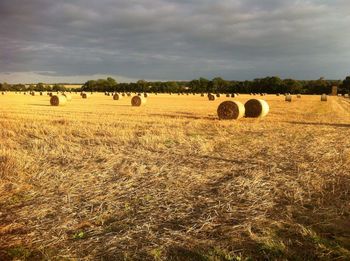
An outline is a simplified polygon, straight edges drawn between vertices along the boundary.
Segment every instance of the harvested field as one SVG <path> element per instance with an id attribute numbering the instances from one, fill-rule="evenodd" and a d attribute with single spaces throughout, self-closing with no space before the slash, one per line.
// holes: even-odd
<path id="1" fill-rule="evenodd" d="M 233 99 L 244 104 L 252 96 L 244 94 L 234 98 L 222 97 L 213 101 L 199 95 L 150 95 L 145 106 L 131 107 L 130 97 L 126 97 L 117 103 L 107 96 L 95 93 L 86 100 L 72 93 L 72 101 L 61 107 L 50 106 L 48 96 L 17 95 L 9 93 L 0 97 L 0 260 L 288 260 L 350 260 L 350 105 L 341 97 L 328 96 L 328 102 L 320 102 L 320 95 L 308 96 L 285 103 L 284 96 L 268 95 L 262 97 L 270 106 L 269 114 L 263 119 L 243 118 L 238 121 L 219 121 L 216 110 L 221 102 Z"/>

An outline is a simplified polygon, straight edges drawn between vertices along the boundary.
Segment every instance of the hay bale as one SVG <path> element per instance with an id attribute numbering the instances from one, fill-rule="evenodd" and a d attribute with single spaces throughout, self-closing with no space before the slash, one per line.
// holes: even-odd
<path id="1" fill-rule="evenodd" d="M 220 98 L 220 94 L 218 93 L 217 92 L 216 97 Z"/>
<path id="2" fill-rule="evenodd" d="M 5 92 L 0 93 L 3 95 L 5 95 Z"/>
<path id="3" fill-rule="evenodd" d="M 321 97 L 321 101 L 327 101 L 327 95 L 326 94 L 322 94 Z"/>
<path id="4" fill-rule="evenodd" d="M 212 94 L 208 94 L 208 97 L 209 101 L 214 101 L 216 98 L 216 96 Z"/>
<path id="5" fill-rule="evenodd" d="M 84 99 L 87 99 L 89 95 L 90 94 L 85 93 L 81 93 L 81 97 Z"/>
<path id="6" fill-rule="evenodd" d="M 237 96 L 234 92 L 233 94 L 231 94 L 232 99 L 233 98 Z"/>
<path id="7" fill-rule="evenodd" d="M 131 105 L 134 106 L 140 106 L 146 103 L 147 99 L 141 96 L 136 95 L 138 96 L 134 96 L 131 100 Z"/>
<path id="8" fill-rule="evenodd" d="M 147 98 L 148 96 L 148 94 L 146 93 L 144 93 L 144 97 Z"/>
<path id="9" fill-rule="evenodd" d="M 230 94 L 226 94 L 226 97 L 230 97 Z"/>
<path id="10" fill-rule="evenodd" d="M 269 110 L 269 106 L 267 102 L 265 100 L 257 99 L 249 99 L 245 104 L 245 116 L 247 117 L 256 118 L 260 118 L 264 117 L 268 114 Z"/>
<path id="11" fill-rule="evenodd" d="M 72 99 L 71 95 L 66 93 L 61 94 L 65 97 L 66 97 L 67 102 L 68 101 L 71 101 Z"/>
<path id="12" fill-rule="evenodd" d="M 51 106 L 61 106 L 66 104 L 67 100 L 65 96 L 61 95 L 54 95 L 50 98 L 50 102 Z"/>
<path id="13" fill-rule="evenodd" d="M 297 94 L 297 98 L 301 98 L 301 94 Z"/>
<path id="14" fill-rule="evenodd" d="M 37 94 L 33 91 L 31 92 L 30 93 L 31 96 L 35 96 Z"/>
<path id="15" fill-rule="evenodd" d="M 287 102 L 291 102 L 292 100 L 292 96 L 290 95 L 286 95 L 285 98 L 286 103 Z"/>
<path id="16" fill-rule="evenodd" d="M 201 93 L 201 97 L 204 97 L 204 93 Z"/>
<path id="17" fill-rule="evenodd" d="M 345 99 L 346 98 L 349 98 L 349 94 L 344 94 Z"/>
<path id="18" fill-rule="evenodd" d="M 127 94 L 124 93 L 122 93 L 122 97 L 123 97 Z"/>
<path id="19" fill-rule="evenodd" d="M 122 99 L 122 96 L 117 93 L 116 92 L 113 96 L 113 100 L 118 100 Z"/>
<path id="20" fill-rule="evenodd" d="M 237 101 L 223 101 L 219 106 L 217 110 L 218 115 L 219 119 L 230 120 L 230 119 L 234 119 L 236 120 L 243 117 L 245 114 L 245 108 L 243 104 Z"/>
<path id="21" fill-rule="evenodd" d="M 127 96 L 130 97 L 131 95 L 131 93 L 127 93 Z"/>

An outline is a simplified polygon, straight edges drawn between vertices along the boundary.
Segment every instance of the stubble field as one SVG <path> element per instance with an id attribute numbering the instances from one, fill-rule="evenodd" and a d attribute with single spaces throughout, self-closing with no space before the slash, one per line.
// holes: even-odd
<path id="1" fill-rule="evenodd" d="M 263 119 L 243 118 L 237 121 L 219 121 L 216 110 L 221 101 L 233 99 L 244 102 L 253 97 L 244 94 L 236 98 L 222 97 L 210 103 L 205 96 L 151 95 L 144 107 L 130 107 L 130 97 L 115 102 L 110 96 L 95 93 L 86 100 L 77 95 L 66 106 L 58 107 L 49 106 L 49 96 L 27 96 L 10 93 L 0 97 L 0 260 L 321 260 L 350 260 L 350 103 L 339 97 L 328 97 L 328 102 L 320 102 L 320 96 L 303 96 L 299 100 L 294 95 L 292 103 L 286 103 L 283 96 L 268 95 L 263 97 L 270 105 L 270 113 Z"/>

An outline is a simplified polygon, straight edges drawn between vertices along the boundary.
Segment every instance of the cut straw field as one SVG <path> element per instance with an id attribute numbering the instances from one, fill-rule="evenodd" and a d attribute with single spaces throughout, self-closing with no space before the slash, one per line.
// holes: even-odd
<path id="1" fill-rule="evenodd" d="M 50 106 L 50 96 L 32 96 L 9 93 L 0 97 L 0 260 L 277 260 L 350 260 L 350 104 L 337 97 L 328 97 L 327 102 L 321 102 L 320 96 L 303 96 L 298 100 L 294 94 L 292 102 L 285 102 L 285 97 L 270 95 L 259 97 L 267 101 L 270 107 L 270 113 L 263 119 L 242 118 L 238 120 L 219 120 L 217 114 L 218 105 L 225 100 L 235 100 L 244 103 L 253 96 L 243 94 L 235 98 L 220 97 L 210 102 L 207 97 L 151 94 L 144 105 L 132 108 L 129 96 L 119 100 L 100 94 L 92 94 L 85 100 L 75 93 L 65 106 Z"/>

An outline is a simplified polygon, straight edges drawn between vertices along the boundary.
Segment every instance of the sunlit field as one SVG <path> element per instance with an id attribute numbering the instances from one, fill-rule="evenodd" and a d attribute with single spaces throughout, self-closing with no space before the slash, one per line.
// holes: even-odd
<path id="1" fill-rule="evenodd" d="M 292 103 L 284 102 L 284 96 L 267 95 L 263 97 L 244 95 L 233 98 L 222 97 L 212 101 L 198 95 L 150 94 L 144 107 L 131 107 L 129 96 L 115 102 L 111 97 L 96 93 L 84 100 L 77 94 L 72 94 L 73 99 L 64 106 L 50 106 L 49 97 L 9 93 L 0 96 L 0 260 L 257 260 L 350 260 L 350 102 L 342 97 L 328 97 L 328 102 L 320 102 L 320 95 L 310 96 L 304 95 L 298 100 L 294 94 Z M 242 118 L 236 121 L 219 121 L 216 110 L 221 101 L 234 100 L 245 102 L 253 97 L 265 99 L 271 108 L 269 114 L 263 119 Z"/>

